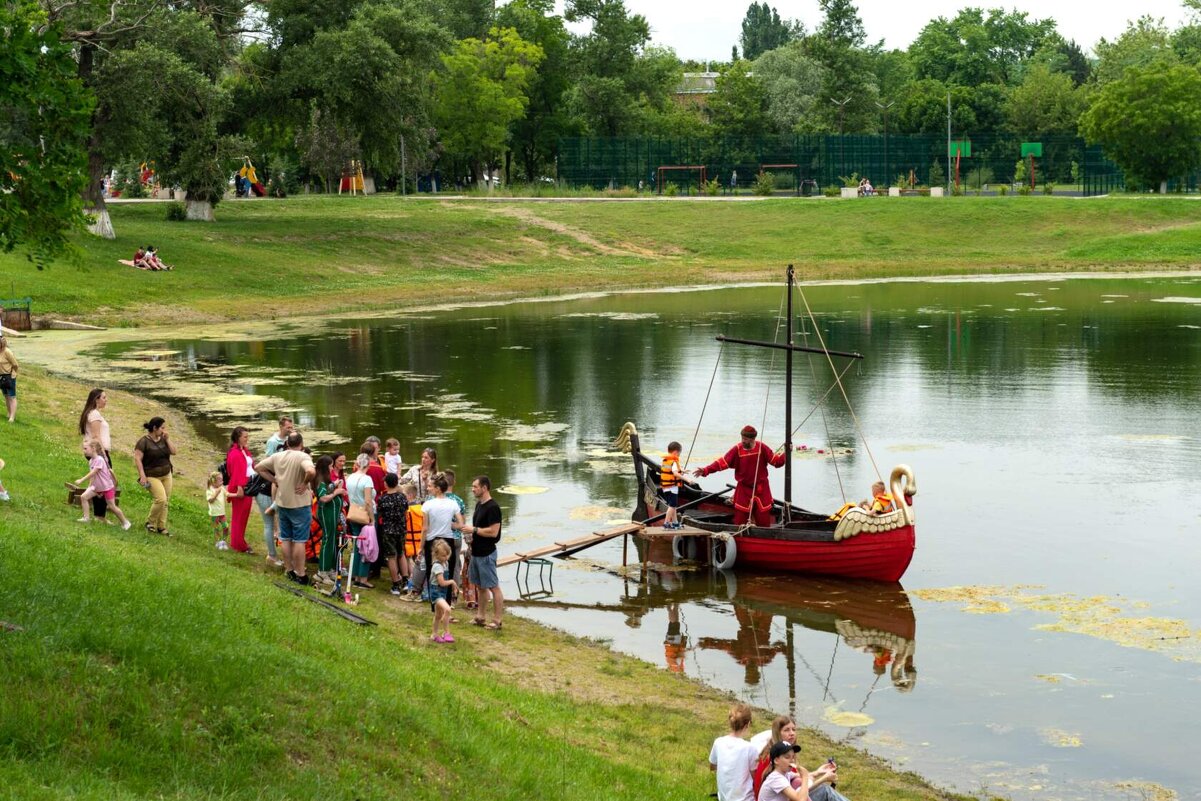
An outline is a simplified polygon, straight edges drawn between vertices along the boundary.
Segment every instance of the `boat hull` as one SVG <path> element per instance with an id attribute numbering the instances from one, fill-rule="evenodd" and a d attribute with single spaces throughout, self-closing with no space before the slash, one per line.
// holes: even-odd
<path id="1" fill-rule="evenodd" d="M 805 573 L 892 582 L 898 581 L 907 570 L 915 550 L 915 531 L 913 526 L 905 526 L 891 531 L 861 535 L 841 541 L 797 541 L 779 538 L 764 538 L 746 534 L 736 537 L 737 554 L 736 567 L 775 572 Z"/>

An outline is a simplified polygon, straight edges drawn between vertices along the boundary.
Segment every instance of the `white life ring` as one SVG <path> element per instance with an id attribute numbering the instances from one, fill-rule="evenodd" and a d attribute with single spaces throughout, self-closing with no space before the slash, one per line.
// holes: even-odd
<path id="1" fill-rule="evenodd" d="M 684 554 L 687 548 L 687 541 L 692 538 L 675 535 L 672 540 L 672 547 L 673 557 L 678 561 L 687 560 L 689 557 Z"/>
<path id="2" fill-rule="evenodd" d="M 734 537 L 727 536 L 715 536 L 710 538 L 710 560 L 713 567 L 722 570 L 730 570 L 734 565 L 737 558 L 737 546 Z M 724 545 L 724 557 L 719 559 L 719 550 Z"/>

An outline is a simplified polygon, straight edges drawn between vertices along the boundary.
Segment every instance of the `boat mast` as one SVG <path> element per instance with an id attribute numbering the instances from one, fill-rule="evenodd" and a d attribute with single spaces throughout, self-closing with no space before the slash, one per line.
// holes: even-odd
<path id="1" fill-rule="evenodd" d="M 787 268 L 787 310 L 786 315 L 787 337 L 786 366 L 785 409 L 785 438 L 784 442 L 785 462 L 784 466 L 785 474 L 783 523 L 789 522 L 792 508 L 792 427 L 793 351 L 794 340 L 793 309 L 793 294 L 794 268 L 790 263 Z"/>

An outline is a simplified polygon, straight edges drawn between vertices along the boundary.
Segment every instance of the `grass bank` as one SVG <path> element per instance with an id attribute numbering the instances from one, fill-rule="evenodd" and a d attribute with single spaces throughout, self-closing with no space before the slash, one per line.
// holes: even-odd
<path id="1" fill-rule="evenodd" d="M 805 279 L 862 278 L 980 273 L 1191 268 L 1201 263 L 1201 203 L 1177 198 L 912 198 L 845 201 L 781 199 L 761 200 L 438 200 L 375 196 L 236 201 L 221 204 L 215 224 L 166 222 L 164 204 L 113 205 L 116 241 L 81 238 L 82 261 L 55 264 L 41 273 L 16 255 L 0 255 L 1 293 L 33 296 L 35 313 L 104 324 L 132 325 L 282 317 L 352 310 L 398 308 L 446 300 L 490 299 L 606 289 L 779 279 L 781 265 L 794 261 Z M 147 274 L 116 263 L 145 243 L 155 244 L 177 271 Z"/>
<path id="2" fill-rule="evenodd" d="M 19 422 L 2 429 L 3 480 L 14 500 L 0 506 L 0 732 L 0 785 L 12 799 L 439 799 L 481 794 L 495 799 L 703 799 L 713 786 L 706 762 L 710 740 L 720 729 L 729 700 L 720 694 L 599 646 L 511 617 L 500 634 L 459 625 L 451 647 L 428 643 L 428 612 L 380 593 L 369 594 L 359 609 L 380 626 L 362 629 L 272 586 L 273 575 L 259 559 L 213 550 L 199 482 L 216 457 L 173 412 L 124 393 L 111 392 L 108 414 L 118 446 L 132 442 L 139 421 L 163 413 L 183 454 L 171 511 L 173 538 L 150 537 L 138 527 L 149 506 L 124 449 L 114 456 L 134 530 L 74 523 L 77 512 L 65 506 L 62 482 L 84 472 L 71 420 L 85 388 L 29 369 L 22 372 Z M 854 799 L 951 800 L 911 774 L 895 773 L 873 758 L 808 733 L 803 757 L 812 764 L 833 753 L 845 767 L 841 787 Z"/>

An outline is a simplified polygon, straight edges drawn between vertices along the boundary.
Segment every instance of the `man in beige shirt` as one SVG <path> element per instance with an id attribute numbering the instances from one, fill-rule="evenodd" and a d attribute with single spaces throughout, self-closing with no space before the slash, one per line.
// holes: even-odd
<path id="1" fill-rule="evenodd" d="M 279 451 L 258 463 L 255 468 L 258 474 L 275 486 L 275 505 L 277 513 L 279 537 L 281 541 L 285 568 L 290 579 L 301 584 L 309 584 L 305 562 L 305 544 L 310 535 L 312 516 L 313 483 L 316 477 L 315 466 L 309 455 L 303 451 L 303 437 L 294 431 L 285 440 L 285 450 Z"/>

